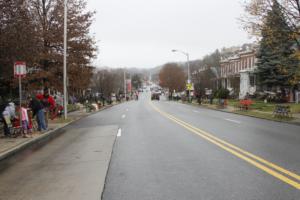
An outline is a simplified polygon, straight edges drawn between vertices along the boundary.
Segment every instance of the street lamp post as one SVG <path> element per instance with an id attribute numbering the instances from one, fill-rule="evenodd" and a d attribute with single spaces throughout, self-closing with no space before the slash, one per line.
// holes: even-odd
<path id="1" fill-rule="evenodd" d="M 188 77 L 187 83 L 190 84 L 191 84 L 191 80 L 190 69 L 189 54 L 189 53 L 179 50 L 173 49 L 172 52 L 179 52 L 183 54 L 187 57 L 187 63 Z M 188 93 L 188 98 L 190 102 L 190 90 Z"/>
<path id="2" fill-rule="evenodd" d="M 63 67 L 63 84 L 64 102 L 64 119 L 67 119 L 67 68 L 66 70 L 67 66 L 67 0 L 64 0 L 64 50 Z"/>

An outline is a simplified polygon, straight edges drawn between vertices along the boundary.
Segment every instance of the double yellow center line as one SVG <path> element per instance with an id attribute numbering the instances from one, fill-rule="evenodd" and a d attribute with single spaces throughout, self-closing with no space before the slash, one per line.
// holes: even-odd
<path id="1" fill-rule="evenodd" d="M 157 112 L 179 125 L 185 128 L 195 134 L 214 144 L 228 152 L 258 168 L 278 179 L 296 188 L 296 189 L 300 190 L 300 177 L 299 175 L 288 170 L 264 159 L 249 152 L 240 148 L 221 139 L 216 137 L 211 134 L 177 118 L 161 110 L 155 106 L 150 101 L 150 104 Z"/>

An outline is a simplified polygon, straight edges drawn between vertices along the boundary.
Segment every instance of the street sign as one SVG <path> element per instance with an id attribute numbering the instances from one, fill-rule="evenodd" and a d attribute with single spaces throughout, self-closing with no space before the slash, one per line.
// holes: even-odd
<path id="1" fill-rule="evenodd" d="M 17 77 L 22 77 L 26 76 L 26 63 L 22 61 L 18 61 L 14 63 L 14 76 Z"/>
<path id="2" fill-rule="evenodd" d="M 186 86 L 186 90 L 190 91 L 193 90 L 193 86 L 192 83 L 187 83 Z"/>

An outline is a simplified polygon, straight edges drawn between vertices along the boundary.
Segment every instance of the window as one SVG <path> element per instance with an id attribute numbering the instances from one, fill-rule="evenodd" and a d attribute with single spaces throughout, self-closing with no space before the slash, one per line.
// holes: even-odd
<path id="1" fill-rule="evenodd" d="M 251 68 L 250 67 L 250 59 L 251 58 L 247 57 L 247 69 Z"/>
<path id="2" fill-rule="evenodd" d="M 255 75 L 251 74 L 250 75 L 249 79 L 250 77 L 250 86 L 253 87 L 254 87 L 256 83 L 255 84 L 256 80 Z"/>

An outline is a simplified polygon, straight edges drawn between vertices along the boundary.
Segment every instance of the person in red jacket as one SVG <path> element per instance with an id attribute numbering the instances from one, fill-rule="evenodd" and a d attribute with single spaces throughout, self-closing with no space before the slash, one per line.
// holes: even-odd
<path id="1" fill-rule="evenodd" d="M 54 96 L 48 95 L 50 94 L 46 94 L 45 93 L 44 98 L 48 101 L 49 107 L 50 112 L 51 110 L 55 109 L 56 105 L 56 103 L 53 97 Z"/>
<path id="2" fill-rule="evenodd" d="M 39 94 L 36 96 L 42 103 L 44 108 L 46 119 L 46 124 L 48 125 L 49 112 L 51 115 L 51 120 L 53 120 L 55 118 L 56 114 L 56 103 L 54 99 L 51 95 L 49 95 L 48 89 L 45 89 L 44 92 L 44 94 Z"/>
<path id="3" fill-rule="evenodd" d="M 56 105 L 55 98 L 54 100 L 53 96 L 49 95 L 48 90 L 46 90 L 45 89 L 44 94 L 38 94 L 37 93 L 36 98 L 41 101 L 45 109 L 51 110 L 55 109 Z"/>

